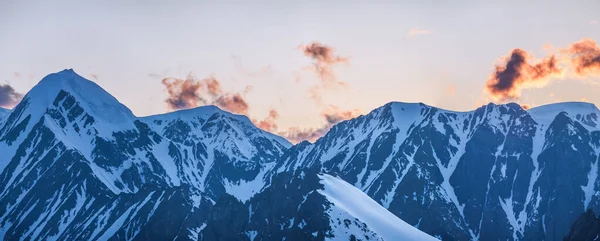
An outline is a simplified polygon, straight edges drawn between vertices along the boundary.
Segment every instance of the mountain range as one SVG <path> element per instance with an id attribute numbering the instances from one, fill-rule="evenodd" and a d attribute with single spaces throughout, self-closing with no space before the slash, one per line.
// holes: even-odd
<path id="1" fill-rule="evenodd" d="M 356 118 L 339 123 L 315 143 L 303 142 L 293 145 L 283 138 L 258 128 L 245 116 L 232 114 L 212 105 L 147 117 L 137 117 L 125 106 L 95 83 L 79 76 L 71 69 L 45 76 L 11 111 L 0 111 L 0 239 L 7 240 L 344 240 L 561 240 L 570 233 L 570 226 L 587 210 L 600 211 L 600 180 L 598 176 L 600 148 L 600 111 L 593 104 L 576 102 L 552 104 L 525 110 L 515 103 L 499 105 L 491 103 L 469 112 L 455 112 L 417 103 L 392 102 Z"/>

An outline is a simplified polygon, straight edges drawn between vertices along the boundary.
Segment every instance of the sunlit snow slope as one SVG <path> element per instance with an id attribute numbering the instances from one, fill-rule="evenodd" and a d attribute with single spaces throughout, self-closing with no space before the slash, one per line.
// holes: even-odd
<path id="1" fill-rule="evenodd" d="M 342 240 L 340 237 L 342 233 L 359 233 L 351 230 L 341 224 L 340 220 L 349 219 L 357 219 L 362 222 L 379 237 L 385 240 L 425 241 L 430 240 L 438 240 L 404 222 L 384 208 L 361 191 L 355 187 L 340 179 L 327 174 L 319 175 L 324 186 L 324 190 L 320 191 L 333 205 L 330 215 L 332 218 L 332 224 L 335 228 L 334 234 L 340 239 L 337 240 Z M 335 224 L 340 223 L 340 225 Z"/>

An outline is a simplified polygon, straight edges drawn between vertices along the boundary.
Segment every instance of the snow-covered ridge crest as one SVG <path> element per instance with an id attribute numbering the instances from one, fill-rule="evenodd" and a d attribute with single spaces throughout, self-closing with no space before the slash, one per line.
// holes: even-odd
<path id="1" fill-rule="evenodd" d="M 239 121 L 239 123 L 251 127 L 255 127 L 251 120 L 246 116 L 228 112 L 214 105 L 207 105 L 194 108 L 179 110 L 171 112 L 143 117 L 138 118 L 141 120 L 156 128 L 161 129 L 168 121 L 179 120 L 187 122 L 197 122 L 199 123 L 204 122 L 216 114 Z M 257 132 L 252 134 L 260 134 L 276 141 L 287 148 L 291 147 L 291 143 L 289 141 L 282 137 L 260 129 L 256 128 Z"/>

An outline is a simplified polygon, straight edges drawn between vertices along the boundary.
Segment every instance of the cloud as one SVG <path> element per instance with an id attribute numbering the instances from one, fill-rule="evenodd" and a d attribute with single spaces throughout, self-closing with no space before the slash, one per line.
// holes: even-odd
<path id="1" fill-rule="evenodd" d="M 308 90 L 311 99 L 315 101 L 318 107 L 323 108 L 321 115 L 325 123 L 322 126 L 304 129 L 293 127 L 285 131 L 279 132 L 279 134 L 285 137 L 292 142 L 299 142 L 305 140 L 313 142 L 327 133 L 332 126 L 344 120 L 350 119 L 359 115 L 359 110 L 340 110 L 338 106 L 326 105 L 323 103 L 322 96 L 325 91 L 349 87 L 344 81 L 338 81 L 333 70 L 334 66 L 341 63 L 348 64 L 350 58 L 340 56 L 334 53 L 333 48 L 315 41 L 307 45 L 302 45 L 298 48 L 308 57 L 313 61 L 313 66 L 307 69 L 314 71 L 318 74 L 320 81 L 317 85 L 312 86 Z M 296 82 L 299 82 L 299 76 L 296 76 Z"/>
<path id="2" fill-rule="evenodd" d="M 203 82 L 205 83 L 207 90 L 208 94 L 212 96 L 212 97 L 216 97 L 222 94 L 223 93 L 220 82 L 212 76 L 209 77 L 204 79 Z"/>
<path id="3" fill-rule="evenodd" d="M 532 107 L 528 104 L 521 104 L 521 106 L 524 110 L 528 110 Z"/>
<path id="4" fill-rule="evenodd" d="M 248 111 L 249 107 L 248 103 L 245 100 L 239 93 L 228 93 L 218 97 L 214 102 L 216 105 L 224 109 L 234 113 L 248 115 Z"/>
<path id="5" fill-rule="evenodd" d="M 201 96 L 200 90 L 202 89 L 203 83 L 194 79 L 190 74 L 186 79 L 182 79 L 172 78 L 171 77 L 162 79 L 162 84 L 165 86 L 169 96 L 165 101 L 168 106 L 171 110 L 187 109 L 197 107 L 203 104 L 206 104 L 206 100 Z"/>
<path id="6" fill-rule="evenodd" d="M 341 63 L 348 64 L 349 62 L 349 58 L 340 56 L 335 54 L 333 48 L 315 41 L 310 44 L 299 46 L 299 49 L 308 57 L 313 61 L 313 65 L 307 68 L 308 69 L 314 71 L 318 74 L 320 82 L 309 89 L 310 97 L 319 104 L 322 104 L 322 97 L 324 91 L 331 90 L 335 90 L 348 87 L 346 83 L 337 79 L 333 70 L 334 66 Z M 299 76 L 296 77 L 296 82 L 299 82 Z"/>
<path id="7" fill-rule="evenodd" d="M 589 24 L 594 25 L 598 23 L 598 21 L 596 20 L 591 20 L 589 23 Z"/>
<path id="8" fill-rule="evenodd" d="M 570 59 L 570 63 L 576 74 L 580 76 L 596 75 L 600 75 L 600 48 L 597 44 L 593 39 L 582 39 L 582 40 L 573 44 L 568 47 L 563 51 L 569 55 Z"/>
<path id="9" fill-rule="evenodd" d="M 198 80 L 193 75 L 189 74 L 185 79 L 181 79 L 169 77 L 162 79 L 162 83 L 166 88 L 168 95 L 167 99 L 165 101 L 170 110 L 174 110 L 194 108 L 202 105 L 213 104 L 228 111 L 239 114 L 248 115 L 249 105 L 241 93 L 232 93 L 224 92 L 219 81 L 213 76 Z M 247 86 L 244 91 L 244 94 L 251 91 L 251 86 Z"/>
<path id="10" fill-rule="evenodd" d="M 339 107 L 330 105 L 326 110 L 322 112 L 322 115 L 327 122 L 327 124 L 334 125 L 342 121 L 346 120 L 351 119 L 360 115 L 360 110 L 356 109 L 350 110 L 340 110 L 340 108 Z"/>
<path id="11" fill-rule="evenodd" d="M 314 142 L 324 135 L 335 125 L 342 121 L 354 118 L 360 115 L 360 111 L 356 109 L 352 110 L 341 110 L 338 106 L 330 106 L 321 113 L 321 115 L 326 123 L 319 127 L 302 129 L 295 127 L 290 128 L 286 131 L 278 133 L 283 136 L 291 142 L 296 143 L 306 140 L 312 142 Z"/>
<path id="12" fill-rule="evenodd" d="M 502 101 L 520 98 L 522 88 L 540 87 L 545 85 L 549 77 L 561 75 L 563 70 L 558 66 L 558 61 L 556 56 L 552 55 L 539 61 L 535 64 L 531 63 L 531 56 L 525 51 L 521 49 L 513 49 L 502 65 L 496 66 L 495 70 L 487 81 L 486 86 L 486 90 L 492 98 L 498 101 Z"/>
<path id="13" fill-rule="evenodd" d="M 302 129 L 295 127 L 290 128 L 286 131 L 278 134 L 284 137 L 289 141 L 293 143 L 298 143 L 305 140 L 313 143 L 321 137 L 324 136 L 331 127 L 332 126 L 321 126 L 323 127 L 315 128 Z"/>
<path id="14" fill-rule="evenodd" d="M 342 82 L 337 82 L 332 67 L 338 64 L 343 63 L 348 63 L 349 58 L 335 55 L 333 49 L 330 47 L 315 41 L 310 44 L 306 45 L 301 45 L 299 48 L 305 55 L 313 60 L 313 68 L 317 73 L 324 84 L 345 84 Z"/>
<path id="15" fill-rule="evenodd" d="M 412 38 L 413 37 L 420 35 L 428 35 L 432 33 L 431 31 L 425 29 L 413 28 L 415 29 L 410 29 L 408 33 L 408 37 Z"/>
<path id="16" fill-rule="evenodd" d="M 277 110 L 273 109 L 272 108 L 269 112 L 268 116 L 264 119 L 259 121 L 260 120 L 253 120 L 256 126 L 257 126 L 261 129 L 270 132 L 275 132 L 278 128 L 278 126 L 276 122 L 279 117 L 279 114 Z"/>
<path id="17" fill-rule="evenodd" d="M 4 85 L 0 84 L 0 107 L 8 108 L 12 108 L 13 107 L 21 101 L 23 97 L 23 94 L 16 92 L 14 88 L 8 84 L 4 84 Z"/>

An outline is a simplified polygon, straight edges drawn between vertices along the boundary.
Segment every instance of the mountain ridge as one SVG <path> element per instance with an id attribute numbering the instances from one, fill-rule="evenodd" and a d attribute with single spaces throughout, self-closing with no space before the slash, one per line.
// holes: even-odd
<path id="1" fill-rule="evenodd" d="M 111 237 L 123 240 L 141 239 L 156 236 L 194 240 L 226 234 L 227 223 L 236 224 L 238 237 L 295 237 L 332 238 L 342 234 L 333 216 L 350 218 L 352 210 L 335 208 L 343 206 L 320 194 L 319 175 L 335 176 L 355 187 L 379 205 L 411 226 L 443 240 L 534 239 L 558 240 L 566 235 L 571 222 L 587 208 L 600 212 L 600 180 L 599 176 L 600 132 L 597 106 L 588 103 L 574 102 L 553 104 L 525 110 L 516 103 L 484 105 L 472 111 L 460 112 L 450 111 L 419 103 L 390 102 L 364 115 L 338 123 L 314 143 L 305 141 L 292 145 L 278 136 L 257 128 L 248 117 L 232 114 L 212 105 L 139 118 L 99 86 L 69 70 L 46 76 L 0 123 L 0 173 L 0 185 L 4 186 L 0 196 L 0 232 L 8 239 L 94 239 Z M 351 235 L 378 239 L 363 215 L 346 225 L 356 227 Z M 238 210 L 251 210 L 245 224 L 231 219 L 240 218 L 221 214 Z M 268 210 L 252 210 L 258 206 L 268 208 L 283 198 L 291 199 L 284 202 L 298 206 L 298 211 L 284 205 Z M 157 224 L 177 229 L 178 233 L 153 229 Z M 175 212 L 169 225 L 161 221 L 169 211 Z M 314 215 L 293 214 L 300 210 L 313 210 Z M 117 113 L 113 121 L 107 113 Z M 87 87 L 92 94 L 82 94 Z M 306 226 L 312 218 L 316 224 Z M 302 208 L 308 197 L 312 200 Z"/>
<path id="2" fill-rule="evenodd" d="M 211 113 L 220 112 L 234 117 L 238 117 L 251 123 L 250 119 L 245 115 L 232 113 L 222 109 L 214 105 L 208 105 L 162 113 L 143 116 L 137 116 L 132 113 L 130 109 L 96 83 L 86 79 L 77 74 L 73 69 L 67 69 L 51 74 L 45 77 L 32 89 L 33 93 L 25 95 L 25 99 L 29 95 L 42 96 L 46 96 L 45 102 L 49 103 L 53 97 L 50 97 L 51 93 L 57 92 L 63 89 L 83 88 L 74 83 L 85 83 L 87 90 L 93 89 L 101 92 L 104 98 L 114 102 L 115 105 L 122 107 L 125 116 L 141 119 L 151 120 L 163 116 L 176 116 L 180 118 L 192 118 L 207 112 Z M 531 113 L 552 111 L 553 113 L 557 113 L 563 110 L 576 108 L 579 109 L 589 108 L 597 111 L 598 109 L 595 104 L 587 102 L 575 101 L 569 101 L 565 102 L 558 102 L 537 106 L 527 110 L 526 111 Z M 510 102 L 503 104 L 496 104 L 492 102 L 481 106 L 473 110 L 457 111 L 438 107 L 426 104 L 422 102 L 409 102 L 391 101 L 371 111 L 371 112 L 389 105 L 400 108 L 422 106 L 429 108 L 434 108 L 440 111 L 451 113 L 471 113 L 482 107 L 491 105 L 496 106 L 518 106 L 522 108 L 520 105 L 514 102 Z M 0 112 L 6 114 L 10 110 L 0 108 Z M 279 137 L 277 134 L 268 132 L 263 130 L 263 131 Z M 39 92 L 34 90 L 40 89 Z"/>

